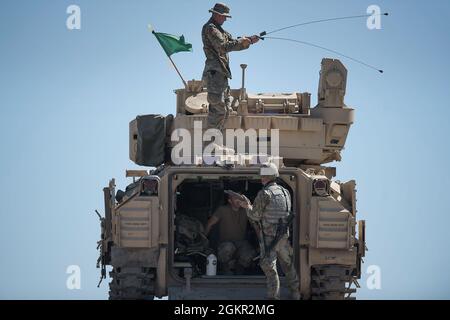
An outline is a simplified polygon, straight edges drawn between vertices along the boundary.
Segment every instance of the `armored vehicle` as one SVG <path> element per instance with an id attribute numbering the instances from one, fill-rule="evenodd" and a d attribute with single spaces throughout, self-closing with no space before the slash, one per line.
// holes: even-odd
<path id="1" fill-rule="evenodd" d="M 232 145 L 235 153 L 216 153 L 205 157 L 202 140 L 209 140 L 205 129 L 208 106 L 205 89 L 200 81 L 190 80 L 185 88 L 176 90 L 176 116 L 150 115 L 137 116 L 130 124 L 129 149 L 130 159 L 145 169 L 125 171 L 133 182 L 123 190 L 116 190 L 114 178 L 104 190 L 105 216 L 101 218 L 100 256 L 97 265 L 102 271 L 101 278 L 106 278 L 108 268 L 110 279 L 109 299 L 150 299 L 167 296 L 171 299 L 264 299 L 266 290 L 266 280 L 258 265 L 258 256 L 254 260 L 251 267 L 231 273 L 223 273 L 219 264 L 215 275 L 206 275 L 207 257 L 217 251 L 217 230 L 213 229 L 207 238 L 204 233 L 205 224 L 217 207 L 225 203 L 225 190 L 231 190 L 246 195 L 252 202 L 261 187 L 259 176 L 262 163 L 275 162 L 279 169 L 278 183 L 290 190 L 295 217 L 291 225 L 290 240 L 292 244 L 296 269 L 300 280 L 301 299 L 340 299 L 353 298 L 361 273 L 361 265 L 365 252 L 365 221 L 356 221 L 355 181 L 342 182 L 335 180 L 336 168 L 325 164 L 340 160 L 349 129 L 354 120 L 354 109 L 346 106 L 344 100 L 348 71 L 338 59 L 322 59 L 318 91 L 318 104 L 311 108 L 309 92 L 247 94 L 244 83 L 245 65 L 242 65 L 242 87 L 230 90 L 233 111 L 224 123 L 223 131 L 227 131 L 227 146 Z M 248 226 L 247 239 L 258 251 L 258 240 L 253 228 Z M 282 298 L 286 298 L 283 274 L 280 270 Z"/>

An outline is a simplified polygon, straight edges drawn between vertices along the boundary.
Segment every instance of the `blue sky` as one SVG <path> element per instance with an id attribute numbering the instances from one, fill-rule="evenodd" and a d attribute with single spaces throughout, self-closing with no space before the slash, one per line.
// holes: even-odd
<path id="1" fill-rule="evenodd" d="M 128 158 L 128 124 L 137 114 L 175 113 L 175 96 L 172 91 L 182 85 L 158 44 L 146 28 L 150 22 L 157 31 L 184 35 L 187 41 L 193 44 L 194 52 L 175 54 L 174 59 L 186 79 L 200 78 L 204 61 L 201 45 L 200 30 L 214 1 L 49 1 L 22 1 L 3 0 L 0 12 L 0 125 L 1 146 L 0 173 L 1 214 L 0 233 L 1 262 L 0 267 L 0 299 L 103 299 L 107 297 L 107 285 L 96 288 L 99 275 L 95 265 L 97 254 L 95 247 L 100 232 L 94 209 L 103 209 L 102 190 L 110 177 L 116 177 L 118 187 L 126 185 L 125 169 L 137 168 Z M 447 129 L 450 116 L 449 61 L 450 5 L 449 1 L 367 1 L 363 0 L 279 1 L 229 1 L 233 16 L 224 26 L 233 35 L 250 34 L 304 21 L 341 16 L 364 14 L 368 5 L 375 4 L 391 15 L 382 19 L 382 30 L 368 30 L 364 20 L 318 24 L 285 31 L 277 35 L 307 41 L 339 51 L 385 69 L 383 75 L 342 58 L 348 70 L 346 104 L 356 109 L 356 120 L 348 138 L 342 162 L 336 164 L 339 180 L 357 179 L 359 218 L 367 220 L 367 254 L 364 270 L 370 265 L 381 266 L 382 290 L 368 290 L 363 276 L 358 297 L 368 299 L 450 299 L 450 274 L 446 271 L 450 261 L 448 233 L 450 207 L 444 182 L 450 179 L 447 165 L 450 154 Z M 240 87 L 240 63 L 247 63 L 247 87 L 250 92 L 311 92 L 313 105 L 317 102 L 318 75 L 322 57 L 339 57 L 317 49 L 291 43 L 265 40 L 246 51 L 231 54 L 233 77 L 231 87 Z M 69 31 L 66 27 L 66 9 L 71 3 L 81 7 L 81 30 Z M 72 264 L 81 266 L 81 290 L 67 290 L 65 269 Z"/>

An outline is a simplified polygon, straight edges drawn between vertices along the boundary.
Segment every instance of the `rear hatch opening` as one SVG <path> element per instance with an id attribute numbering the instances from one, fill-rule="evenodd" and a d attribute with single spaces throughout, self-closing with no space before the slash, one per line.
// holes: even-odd
<path id="1" fill-rule="evenodd" d="M 205 175 L 183 180 L 177 187 L 173 195 L 173 224 L 169 266 L 172 277 L 182 283 L 190 282 L 199 284 L 204 283 L 213 284 L 219 286 L 232 284 L 249 285 L 265 285 L 265 277 L 259 265 L 259 244 L 257 235 L 251 224 L 247 223 L 245 234 L 245 239 L 255 251 L 254 258 L 248 267 L 237 266 L 231 270 L 225 270 L 224 266 L 217 260 L 217 273 L 213 276 L 206 275 L 207 256 L 212 252 L 217 258 L 217 250 L 220 243 L 219 227 L 220 221 L 213 226 L 207 238 L 201 235 L 209 219 L 219 207 L 227 204 L 227 195 L 223 192 L 228 189 L 243 194 L 253 202 L 257 194 L 262 188 L 262 184 L 257 176 L 210 176 Z M 277 182 L 289 190 L 293 199 L 295 199 L 292 189 L 279 178 Z M 280 280 L 284 282 L 282 269 L 278 267 Z M 290 242 L 295 236 L 295 228 L 291 231 Z"/>

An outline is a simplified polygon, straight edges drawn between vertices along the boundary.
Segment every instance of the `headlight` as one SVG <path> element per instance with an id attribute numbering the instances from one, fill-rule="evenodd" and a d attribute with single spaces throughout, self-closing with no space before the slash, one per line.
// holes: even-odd
<path id="1" fill-rule="evenodd" d="M 329 184 L 328 180 L 322 179 L 315 179 L 313 182 L 313 193 L 318 196 L 327 196 L 329 193 Z"/>

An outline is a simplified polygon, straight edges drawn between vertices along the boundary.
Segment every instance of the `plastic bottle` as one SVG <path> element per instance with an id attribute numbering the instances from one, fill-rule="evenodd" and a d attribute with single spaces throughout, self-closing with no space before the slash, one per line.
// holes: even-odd
<path id="1" fill-rule="evenodd" d="M 206 275 L 209 276 L 215 276 L 217 272 L 217 259 L 215 255 L 213 254 L 209 254 L 206 261 Z"/>

